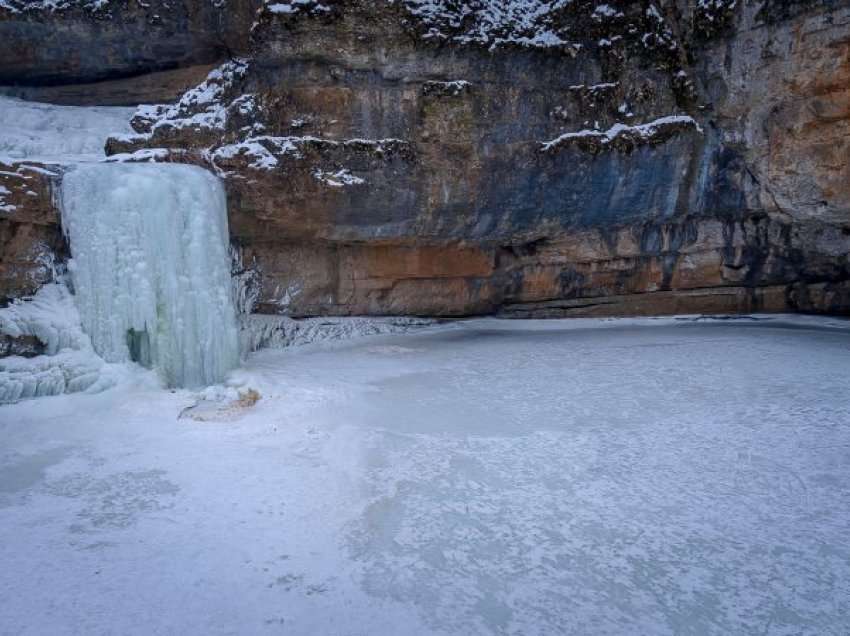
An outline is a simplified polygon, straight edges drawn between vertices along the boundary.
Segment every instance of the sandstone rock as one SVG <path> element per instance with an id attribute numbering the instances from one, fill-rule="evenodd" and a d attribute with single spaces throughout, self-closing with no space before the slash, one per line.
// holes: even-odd
<path id="1" fill-rule="evenodd" d="M 535 3 L 536 11 L 517 13 L 522 3 L 502 2 L 503 11 L 487 14 L 484 3 L 467 15 L 460 3 L 352 0 L 251 5 L 239 0 L 219 30 L 233 54 L 174 104 L 142 107 L 132 122 L 137 134 L 110 139 L 106 148 L 112 160 L 182 161 L 205 165 L 226 180 L 231 234 L 252 285 L 256 311 L 289 315 L 407 314 L 457 316 L 495 312 L 536 316 L 760 311 L 850 311 L 850 176 L 847 159 L 850 118 L 850 1 L 832 0 L 804 3 L 711 1 Z M 6 23 L 89 24 L 92 16 L 80 9 L 6 19 Z M 162 57 L 179 66 L 207 60 L 195 45 L 209 30 L 173 40 L 186 54 Z M 132 31 L 142 9 L 115 7 L 113 30 Z M 171 10 L 206 25 L 208 6 L 187 0 Z M 61 68 L 65 80 L 79 81 L 80 70 Z M 130 47 L 127 59 L 148 60 Z M 162 33 L 154 29 L 148 36 L 153 47 Z"/>
<path id="2" fill-rule="evenodd" d="M 0 162 L 0 305 L 6 304 L 10 299 L 32 295 L 43 284 L 53 279 L 55 262 L 67 254 L 59 225 L 59 220 L 53 193 L 55 181 L 59 176 L 55 169 L 32 163 L 17 163 L 7 164 Z"/>

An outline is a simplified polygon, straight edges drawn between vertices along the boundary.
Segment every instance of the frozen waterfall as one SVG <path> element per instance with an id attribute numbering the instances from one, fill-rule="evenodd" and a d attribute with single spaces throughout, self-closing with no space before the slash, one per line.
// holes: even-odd
<path id="1" fill-rule="evenodd" d="M 8 162 L 25 160 L 53 163 L 74 163 L 82 161 L 96 161 L 104 158 L 104 143 L 109 134 L 129 134 L 134 132 L 129 123 L 135 112 L 135 108 L 109 107 L 87 107 L 67 106 L 25 101 L 0 95 L 0 121 L 7 125 L 0 127 L 0 157 Z"/>
<path id="2" fill-rule="evenodd" d="M 63 227 L 71 245 L 72 259 L 69 265 L 82 324 L 96 351 L 109 362 L 134 360 L 159 371 L 170 386 L 199 386 L 218 382 L 239 362 L 238 332 L 231 290 L 225 193 L 218 178 L 199 167 L 177 164 L 144 164 L 100 163 L 79 165 L 64 176 L 62 187 Z"/>

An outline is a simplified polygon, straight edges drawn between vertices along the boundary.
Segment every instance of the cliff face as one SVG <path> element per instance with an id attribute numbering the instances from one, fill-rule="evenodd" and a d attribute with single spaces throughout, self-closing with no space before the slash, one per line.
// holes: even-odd
<path id="1" fill-rule="evenodd" d="M 59 229 L 59 221 L 53 193 L 58 173 L 39 164 L 21 163 L 5 163 L 0 159 L 0 301 L 34 294 L 41 285 L 51 280 L 55 261 L 66 256 L 65 247 Z"/>
<path id="2" fill-rule="evenodd" d="M 419 314 L 452 316 L 485 313 L 540 316 L 747 311 L 850 311 L 850 2 L 705 1 L 693 2 L 518 0 L 462 3 L 436 0 L 227 3 L 188 1 L 167 5 L 177 17 L 164 28 L 139 32 L 136 20 L 167 8 L 152 1 L 143 9 L 81 8 L 52 11 L 11 10 L 0 16 L 0 28 L 22 33 L 34 23 L 78 35 L 99 24 L 128 40 L 123 48 L 104 37 L 102 74 L 63 66 L 61 43 L 31 67 L 6 64 L 0 74 L 7 82 L 81 81 L 206 62 L 226 50 L 231 57 L 172 106 L 142 107 L 132 122 L 137 134 L 110 139 L 106 148 L 115 160 L 186 161 L 207 166 L 226 179 L 232 240 L 238 248 L 243 277 L 256 286 L 256 311 L 292 314 Z M 198 49 L 196 41 L 225 43 Z"/>
<path id="3" fill-rule="evenodd" d="M 29 86 L 86 83 L 132 76 L 218 61 L 244 44 L 256 9 L 262 0 L 151 0 L 147 2 L 108 0 L 0 0 L 0 84 Z"/>

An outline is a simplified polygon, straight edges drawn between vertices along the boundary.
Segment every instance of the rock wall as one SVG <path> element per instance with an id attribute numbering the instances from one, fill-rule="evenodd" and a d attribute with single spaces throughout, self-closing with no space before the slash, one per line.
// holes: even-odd
<path id="1" fill-rule="evenodd" d="M 5 163 L 0 160 L 0 307 L 13 298 L 29 296 L 35 293 L 40 286 L 53 279 L 56 262 L 64 259 L 68 254 L 59 228 L 59 219 L 54 191 L 59 175 L 58 171 L 39 164 L 27 163 Z"/>
<path id="2" fill-rule="evenodd" d="M 150 0 L 144 1 L 116 0 L 0 0 L 0 84 L 32 86 L 85 83 L 131 76 L 217 61 L 244 45 L 256 10 L 262 0 Z"/>
<path id="3" fill-rule="evenodd" d="M 178 46 L 186 55 L 113 54 L 105 37 L 106 57 L 141 70 L 200 63 L 227 50 L 227 60 L 173 105 L 141 107 L 132 124 L 137 134 L 108 140 L 111 159 L 198 162 L 226 180 L 232 238 L 255 286 L 256 311 L 291 315 L 408 314 L 455 316 L 489 313 L 542 316 L 765 311 L 850 312 L 850 1 L 793 2 L 762 0 L 558 2 L 305 0 L 300 2 L 225 3 L 217 26 L 191 32 L 192 39 L 213 31 L 226 45 L 201 55 L 192 43 Z M 102 14 L 77 7 L 69 11 L 0 14 L 0 30 L 21 23 L 88 25 Z M 43 57 L 39 71 L 6 69 L 16 80 L 76 82 L 93 77 Z M 106 1 L 110 27 L 134 42 L 137 23 Z M 213 3 L 188 0 L 170 4 L 178 16 L 207 16 Z M 160 31 L 151 30 L 144 45 L 157 50 Z M 179 31 L 189 24 L 181 17 L 170 24 Z"/>

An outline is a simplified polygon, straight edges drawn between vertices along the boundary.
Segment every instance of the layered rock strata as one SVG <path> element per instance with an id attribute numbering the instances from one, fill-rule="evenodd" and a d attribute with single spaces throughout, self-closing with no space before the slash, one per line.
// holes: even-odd
<path id="1" fill-rule="evenodd" d="M 550 316 L 765 311 L 850 312 L 850 2 L 783 3 L 758 0 L 574 2 L 301 1 L 222 5 L 229 15 L 220 25 L 227 59 L 174 104 L 141 107 L 132 122 L 135 134 L 111 138 L 106 147 L 112 161 L 186 161 L 209 167 L 226 181 L 231 229 L 243 274 L 254 285 L 255 311 L 296 316 L 366 314 Z M 10 13 L 1 24 L 95 19 L 81 7 L 52 13 Z M 187 15 L 206 15 L 207 3 L 186 1 L 178 4 Z M 210 61 L 186 44 L 187 57 L 168 64 L 187 65 Z M 113 29 L 133 30 L 133 21 L 115 8 Z M 66 81 L 92 80 L 74 70 L 57 69 Z M 155 48 L 159 32 L 152 30 L 148 45 Z"/>

